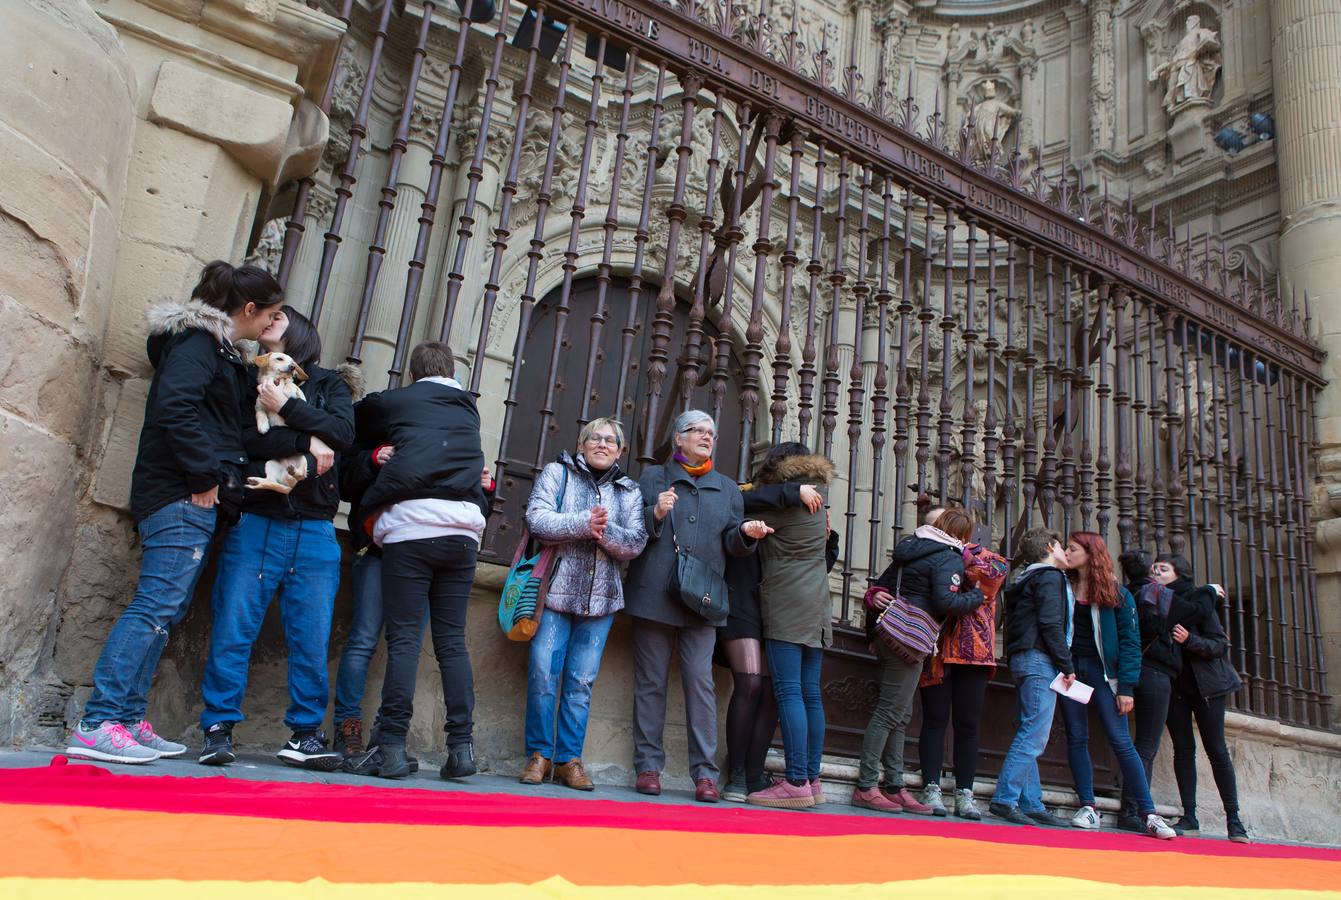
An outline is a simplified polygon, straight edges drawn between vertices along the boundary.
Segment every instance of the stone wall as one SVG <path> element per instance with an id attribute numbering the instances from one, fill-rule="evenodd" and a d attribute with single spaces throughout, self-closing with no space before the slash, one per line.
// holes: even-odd
<path id="1" fill-rule="evenodd" d="M 0 4 L 0 82 L 6 86 L 0 104 L 0 300 L 0 507 L 7 524 L 0 542 L 6 577 L 0 583 L 0 742 L 31 734 L 35 725 L 63 726 L 64 709 L 53 689 L 52 648 L 65 606 L 59 583 L 77 545 L 75 522 L 90 485 L 88 462 L 100 438 L 98 406 L 109 379 L 99 366 L 105 326 L 112 308 L 128 167 L 132 145 L 136 76 L 114 31 L 84 3 L 59 3 L 46 0 L 6 0 Z M 112 541 L 125 546 L 124 534 Z"/>

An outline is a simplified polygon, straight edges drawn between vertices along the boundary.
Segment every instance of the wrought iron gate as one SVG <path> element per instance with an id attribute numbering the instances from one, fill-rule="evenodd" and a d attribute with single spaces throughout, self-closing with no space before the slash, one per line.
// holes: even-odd
<path id="1" fill-rule="evenodd" d="M 466 4 L 384 3 L 366 15 L 346 0 L 337 12 L 366 43 L 368 65 L 341 166 L 298 184 L 279 265 L 282 279 L 295 274 L 301 241 L 323 241 L 311 282 L 314 319 L 336 304 L 331 281 L 367 148 L 370 102 L 391 33 L 413 48 L 397 65 L 403 94 L 376 202 L 351 332 L 349 358 L 361 361 L 380 279 L 399 266 L 405 279 L 388 379 L 396 384 L 414 339 L 453 338 L 480 393 L 492 345 L 501 339 L 515 375 L 523 360 L 546 378 L 506 377 L 497 449 L 502 488 L 487 551 L 504 559 L 529 476 L 574 436 L 579 423 L 614 409 L 640 417 L 633 469 L 652 461 L 665 417 L 705 387 L 713 413 L 738 408 L 740 435 L 805 440 L 836 459 L 846 476 L 833 511 L 844 545 L 834 616 L 853 626 L 860 592 L 912 521 L 911 501 L 919 491 L 972 507 L 1007 555 L 1028 526 L 1100 530 L 1113 546 L 1186 553 L 1202 579 L 1227 586 L 1233 659 L 1244 680 L 1238 708 L 1323 728 L 1329 721 L 1309 508 L 1316 444 L 1313 400 L 1323 381 L 1307 303 L 1229 259 L 1223 243 L 1098 192 L 1073 169 L 1045 173 L 1040 149 L 977 142 L 972 117 L 952 123 L 937 103 L 920 110 L 911 79 L 900 98 L 829 45 L 805 46 L 795 12 L 718 0 L 563 0 Z M 413 124 L 426 116 L 438 123 L 413 246 L 404 258 L 388 258 L 388 234 Z M 420 81 L 433 35 L 446 35 L 447 78 L 439 115 L 425 109 Z M 527 344 L 539 299 L 554 287 L 545 347 Z M 595 297 L 585 321 L 569 320 L 574 284 L 589 278 Z M 310 236 L 310 199 L 324 184 L 333 189 L 333 207 Z M 723 450 L 747 473 L 757 446 L 745 439 Z M 567 353 L 585 358 L 580 384 L 558 377 Z M 443 215 L 445 171 L 455 165 L 461 188 Z M 847 652 L 830 667 L 831 685 L 861 656 Z M 682 338 L 672 341 L 677 301 L 689 305 Z M 527 416 L 532 449 L 518 450 L 519 415 Z M 485 75 L 468 100 L 462 85 L 475 66 Z M 447 250 L 430 279 L 435 234 Z M 576 415 L 556 414 L 565 394 Z M 433 320 L 424 326 L 427 279 Z"/>

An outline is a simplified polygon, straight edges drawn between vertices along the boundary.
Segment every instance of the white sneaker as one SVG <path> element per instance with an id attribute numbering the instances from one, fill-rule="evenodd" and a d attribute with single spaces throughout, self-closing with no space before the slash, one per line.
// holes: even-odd
<path id="1" fill-rule="evenodd" d="M 980 820 L 981 815 L 975 804 L 974 797 L 971 789 L 958 789 L 955 793 L 955 816 L 974 821 Z"/>
<path id="2" fill-rule="evenodd" d="M 96 729 L 86 730 L 80 721 L 72 733 L 65 752 L 68 756 L 105 762 L 132 764 L 150 763 L 161 756 L 157 751 L 140 745 L 126 728 L 119 722 L 105 721 Z"/>
<path id="3" fill-rule="evenodd" d="M 187 749 L 185 745 L 167 740 L 156 734 L 149 722 L 144 719 L 129 728 L 130 733 L 140 745 L 156 752 L 163 758 L 177 757 L 183 755 Z"/>
<path id="4" fill-rule="evenodd" d="M 1177 833 L 1163 818 L 1156 814 L 1152 813 L 1146 817 L 1146 833 L 1150 836 L 1164 840 L 1170 840 L 1176 837 Z"/>
<path id="5" fill-rule="evenodd" d="M 1101 828 L 1101 819 L 1094 807 L 1090 806 L 1082 806 L 1071 820 L 1071 824 L 1075 827 L 1087 830 L 1095 830 Z"/>
<path id="6" fill-rule="evenodd" d="M 947 816 L 947 809 L 944 804 L 942 797 L 942 790 L 939 784 L 934 783 L 925 785 L 921 796 L 921 802 L 925 805 L 931 808 L 932 813 L 936 816 Z"/>

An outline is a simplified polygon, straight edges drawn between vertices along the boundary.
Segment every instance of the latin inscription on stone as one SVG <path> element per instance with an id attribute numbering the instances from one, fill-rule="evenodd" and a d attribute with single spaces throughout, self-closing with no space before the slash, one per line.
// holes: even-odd
<path id="1" fill-rule="evenodd" d="M 1010 198 L 982 188 L 970 182 L 967 186 L 967 198 L 970 204 L 1022 225 L 1028 224 L 1028 214 L 1023 205 Z"/>
<path id="2" fill-rule="evenodd" d="M 1135 266 L 1137 280 L 1163 298 L 1185 309 L 1190 307 L 1190 297 L 1185 287 L 1154 270 L 1140 265 Z"/>
<path id="3" fill-rule="evenodd" d="M 1051 221 L 1045 220 L 1040 223 L 1039 233 L 1044 237 L 1051 240 L 1099 264 L 1114 270 L 1120 270 L 1123 259 L 1121 255 L 1087 235 Z"/>

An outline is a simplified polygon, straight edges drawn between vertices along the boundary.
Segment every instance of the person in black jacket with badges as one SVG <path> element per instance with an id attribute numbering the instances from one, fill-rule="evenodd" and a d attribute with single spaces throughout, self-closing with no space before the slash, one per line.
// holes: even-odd
<path id="1" fill-rule="evenodd" d="M 1181 667 L 1172 679 L 1167 721 L 1174 752 L 1174 768 L 1184 814 L 1173 826 L 1185 834 L 1198 835 L 1201 829 L 1196 814 L 1196 740 L 1191 723 L 1195 719 L 1224 808 L 1229 840 L 1240 843 L 1251 842 L 1240 817 L 1234 766 L 1225 737 L 1225 714 L 1228 697 L 1242 688 L 1241 680 L 1228 658 L 1229 642 L 1220 619 L 1224 596 L 1218 585 L 1196 585 L 1190 562 L 1181 555 L 1169 554 L 1158 556 L 1151 572 L 1155 581 L 1170 588 L 1175 602 L 1185 610 L 1167 617 L 1168 636 L 1181 653 Z"/>
<path id="2" fill-rule="evenodd" d="M 236 268 L 220 260 L 206 265 L 189 301 L 167 301 L 148 310 L 147 356 L 154 368 L 131 486 L 131 507 L 143 552 L 136 594 L 109 634 L 93 672 L 93 691 L 65 749 L 68 755 L 108 762 L 141 763 L 185 753 L 186 746 L 159 738 L 146 720 L 147 695 L 170 629 L 184 619 L 218 522 L 234 516 L 242 495 L 242 468 L 248 460 L 243 444 L 243 401 L 250 379 L 234 340 L 255 339 L 272 323 L 282 300 L 282 288 L 268 272 L 252 266 Z"/>
<path id="3" fill-rule="evenodd" d="M 1069 828 L 1069 822 L 1048 812 L 1043 805 L 1037 761 L 1048 743 L 1058 695 L 1049 687 L 1060 673 L 1064 689 L 1075 682 L 1075 670 L 1069 649 L 1072 642 L 1074 599 L 1066 574 L 1067 556 L 1059 535 L 1044 528 L 1034 528 L 1022 535 L 1014 558 L 1019 574 L 1006 590 L 1004 635 L 1005 651 L 1017 685 L 1018 729 L 1003 763 L 989 811 L 996 816 L 1018 824 L 1037 824 Z"/>
<path id="4" fill-rule="evenodd" d="M 489 503 L 483 486 L 484 462 L 480 439 L 480 419 L 473 396 L 455 380 L 453 354 L 445 342 L 427 341 L 414 348 L 410 360 L 411 385 L 369 396 L 359 407 L 356 425 L 361 441 L 376 447 L 371 457 L 381 468 L 361 498 L 358 523 L 382 549 L 382 603 L 388 655 L 380 710 L 365 753 L 345 759 L 345 769 L 356 774 L 401 779 L 411 772 L 405 745 L 410 724 L 424 617 L 427 610 L 444 692 L 448 758 L 440 773 L 443 778 L 465 777 L 477 772 L 472 736 L 474 699 L 473 678 L 465 636 L 468 601 Z"/>
<path id="5" fill-rule="evenodd" d="M 963 562 L 963 546 L 972 537 L 974 521 L 963 509 L 945 509 L 931 525 L 923 525 L 896 546 L 891 564 L 866 594 L 868 637 L 874 637 L 874 621 L 897 594 L 939 623 L 950 617 L 968 615 L 987 602 L 985 595 L 967 582 Z M 852 796 L 853 805 L 891 813 L 908 812 L 925 815 L 933 814 L 933 808 L 916 800 L 904 785 L 904 759 L 905 729 L 911 717 L 912 704 L 923 662 L 910 663 L 889 649 L 879 638 L 872 640 L 881 669 L 880 695 L 864 734 L 859 777 Z"/>
<path id="6" fill-rule="evenodd" d="M 347 364 L 334 371 L 320 367 L 321 342 L 316 329 L 308 319 L 287 304 L 259 340 L 262 351 L 286 353 L 308 374 L 302 388 L 305 399 L 283 397 L 273 384 L 263 383 L 247 392 L 244 409 L 254 410 L 258 399 L 265 411 L 281 415 L 285 423 L 260 434 L 252 417 L 243 439 L 257 474 L 268 460 L 306 454 L 306 475 L 287 494 L 265 489 L 248 490 L 239 523 L 230 529 L 223 543 L 211 601 L 212 623 L 209 654 L 202 682 L 203 708 L 200 723 L 206 741 L 198 762 L 207 765 L 225 765 L 234 759 L 231 736 L 234 725 L 241 720 L 251 653 L 267 611 L 277 594 L 287 647 L 289 704 L 284 719 L 293 736 L 276 754 L 286 764 L 326 771 L 337 769 L 343 758 L 327 746 L 321 727 L 328 698 L 328 648 L 334 602 L 339 585 L 341 552 L 332 522 L 341 500 L 337 480 L 337 455 L 350 447 L 354 437 L 353 403 L 362 386 L 358 368 Z"/>

